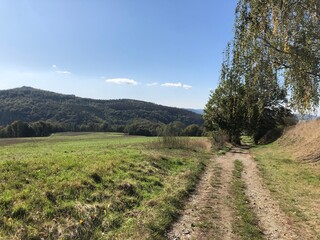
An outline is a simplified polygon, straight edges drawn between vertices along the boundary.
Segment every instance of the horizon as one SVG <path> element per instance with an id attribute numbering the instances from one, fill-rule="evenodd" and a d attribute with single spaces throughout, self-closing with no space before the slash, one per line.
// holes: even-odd
<path id="1" fill-rule="evenodd" d="M 85 98 L 100 99 L 134 99 L 179 108 L 203 109 L 211 92 L 218 84 L 223 53 L 228 41 L 232 40 L 234 13 L 237 1 L 215 2 L 208 0 L 197 2 L 191 0 L 183 1 L 154 1 L 138 0 L 133 3 L 128 0 L 119 1 L 113 0 L 103 1 L 63 1 L 45 2 L 38 0 L 11 1 L 4 0 L 0 7 L 0 24 L 2 31 L 0 41 L 0 89 L 8 89 L 26 86 L 66 94 L 70 94 Z"/>

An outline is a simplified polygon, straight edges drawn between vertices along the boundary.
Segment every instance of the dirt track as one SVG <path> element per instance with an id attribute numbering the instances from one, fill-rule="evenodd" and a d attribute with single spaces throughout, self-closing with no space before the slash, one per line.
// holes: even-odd
<path id="1" fill-rule="evenodd" d="M 212 158 L 207 168 L 200 181 L 197 189 L 186 205 L 180 219 L 173 227 L 170 233 L 168 233 L 168 238 L 177 240 L 188 239 L 239 239 L 232 230 L 232 224 L 235 218 L 232 203 L 233 196 L 231 195 L 231 191 L 232 172 L 234 168 L 234 160 L 241 160 L 245 168 L 242 177 L 246 184 L 247 188 L 246 193 L 249 198 L 251 207 L 257 214 L 259 221 L 259 226 L 262 230 L 266 239 L 274 240 L 279 238 L 284 240 L 305 239 L 298 235 L 298 230 L 293 228 L 288 218 L 280 209 L 278 204 L 271 196 L 269 190 L 265 187 L 256 164 L 254 160 L 246 149 L 234 148 L 225 155 Z"/>

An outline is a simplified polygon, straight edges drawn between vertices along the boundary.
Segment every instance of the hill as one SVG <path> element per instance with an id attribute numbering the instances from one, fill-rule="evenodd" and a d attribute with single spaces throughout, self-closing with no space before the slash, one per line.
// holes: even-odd
<path id="1" fill-rule="evenodd" d="M 202 115 L 204 114 L 204 109 L 197 109 L 187 108 L 189 109 L 185 109 L 195 113 Z"/>
<path id="2" fill-rule="evenodd" d="M 48 121 L 77 126 L 93 124 L 100 124 L 105 122 L 111 125 L 127 125 L 133 122 L 135 119 L 146 120 L 156 123 L 160 123 L 167 124 L 175 121 L 179 121 L 185 125 L 196 124 L 202 124 L 203 121 L 200 115 L 187 110 L 159 105 L 147 102 L 128 99 L 110 100 L 99 100 L 77 97 L 73 95 L 65 95 L 33 88 L 29 87 L 22 87 L 13 89 L 0 91 L 0 125 L 4 125 L 9 124 L 16 120 L 20 120 L 25 122 Z"/>
<path id="3" fill-rule="evenodd" d="M 286 129 L 282 137 L 278 141 L 281 147 L 285 147 L 288 151 L 292 152 L 295 157 L 301 160 L 311 162 L 315 162 L 320 160 L 320 150 L 319 146 L 320 138 L 320 120 L 312 120 L 308 121 L 300 122 L 296 125 Z"/>

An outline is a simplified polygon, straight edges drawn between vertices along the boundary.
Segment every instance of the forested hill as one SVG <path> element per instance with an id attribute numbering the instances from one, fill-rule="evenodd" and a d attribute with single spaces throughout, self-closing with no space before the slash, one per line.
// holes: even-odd
<path id="1" fill-rule="evenodd" d="M 16 120 L 21 120 L 25 122 L 47 121 L 58 122 L 64 124 L 80 126 L 81 125 L 99 124 L 105 122 L 111 125 L 125 125 L 130 124 L 134 119 L 147 120 L 152 122 L 168 124 L 174 121 L 179 121 L 186 125 L 195 124 L 202 124 L 203 121 L 201 116 L 197 114 L 187 110 L 176 108 L 163 106 L 147 102 L 126 99 L 114 100 L 97 100 L 77 97 L 73 95 L 65 95 L 47 91 L 36 89 L 29 87 L 22 87 L 13 89 L 0 91 L 0 125 L 4 125 L 9 124 Z"/>

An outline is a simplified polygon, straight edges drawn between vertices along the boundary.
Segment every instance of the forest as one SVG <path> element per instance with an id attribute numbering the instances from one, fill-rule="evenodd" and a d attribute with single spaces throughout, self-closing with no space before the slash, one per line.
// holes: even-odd
<path id="1" fill-rule="evenodd" d="M 176 134 L 190 136 L 198 136 L 202 135 L 203 129 L 202 125 L 203 123 L 202 116 L 188 110 L 163 106 L 151 103 L 141 101 L 125 99 L 117 100 L 98 100 L 81 98 L 71 95 L 65 95 L 36 89 L 27 87 L 13 89 L 0 91 L 0 137 L 23 137 L 46 136 L 56 132 L 76 131 L 89 132 L 123 132 L 132 135 L 157 136 L 163 132 L 166 127 L 172 128 L 174 126 Z"/>

